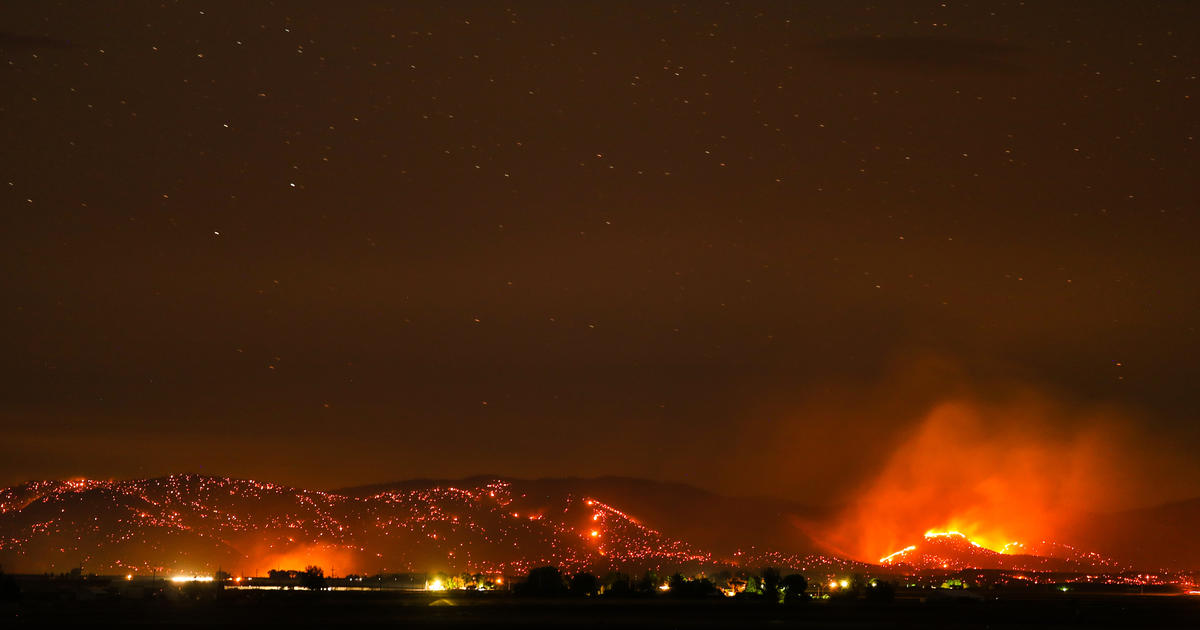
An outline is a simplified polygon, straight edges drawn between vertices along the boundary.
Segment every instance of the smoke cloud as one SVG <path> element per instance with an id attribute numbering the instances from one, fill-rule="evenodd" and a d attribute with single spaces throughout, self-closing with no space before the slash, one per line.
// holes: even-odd
<path id="1" fill-rule="evenodd" d="M 1089 514 L 1124 506 L 1146 495 L 1145 467 L 1137 463 L 1147 455 L 1137 444 L 1130 422 L 1110 410 L 1073 410 L 1038 396 L 1024 394 L 1017 399 L 997 403 L 965 398 L 937 403 L 906 434 L 878 472 L 863 484 L 847 507 L 815 536 L 832 551 L 871 562 L 917 541 L 927 530 L 958 530 L 986 547 L 1001 551 L 1006 543 L 1051 540 Z"/>

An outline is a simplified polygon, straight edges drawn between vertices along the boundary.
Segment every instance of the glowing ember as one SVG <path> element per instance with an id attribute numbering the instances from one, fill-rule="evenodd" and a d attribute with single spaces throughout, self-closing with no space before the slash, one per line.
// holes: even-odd
<path id="1" fill-rule="evenodd" d="M 887 564 L 893 561 L 898 557 L 915 550 L 917 548 L 915 545 L 911 545 L 903 549 L 902 549 L 880 559 L 880 564 Z"/>

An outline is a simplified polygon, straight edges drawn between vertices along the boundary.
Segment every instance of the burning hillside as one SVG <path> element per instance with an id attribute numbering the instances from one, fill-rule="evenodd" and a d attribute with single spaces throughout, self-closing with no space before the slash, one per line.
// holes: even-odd
<path id="1" fill-rule="evenodd" d="M 10 569 L 38 571 L 85 567 L 91 570 L 149 572 L 158 569 L 210 570 L 219 566 L 248 572 L 271 567 L 315 564 L 358 572 L 426 570 L 430 567 L 508 573 L 547 563 L 571 569 L 617 566 L 683 566 L 713 563 L 711 554 L 649 529 L 616 508 L 593 499 L 570 496 L 555 504 L 537 503 L 513 492 L 509 483 L 497 481 L 470 488 L 439 487 L 383 492 L 368 497 L 352 497 L 244 480 L 178 474 L 153 480 L 36 482 L 0 491 L 0 562 Z"/>
<path id="2" fill-rule="evenodd" d="M 1071 572 L 1116 572 L 1129 570 L 1115 561 L 1094 553 L 1085 553 L 1068 546 L 1044 542 L 1032 547 L 1012 542 L 998 550 L 990 549 L 957 531 L 940 532 L 930 531 L 925 533 L 921 541 L 885 556 L 879 560 L 880 565 L 910 570 L 948 569 L 957 570 L 970 568 L 977 569 Z"/>
<path id="3" fill-rule="evenodd" d="M 687 571 L 774 567 L 821 574 L 877 571 L 881 569 L 1002 568 L 1065 571 L 1120 570 L 1112 561 L 1059 544 L 993 547 L 958 533 L 928 534 L 914 545 L 867 564 L 843 555 L 786 551 L 747 540 L 729 541 L 733 547 L 719 552 L 651 526 L 609 501 L 561 487 L 551 492 L 537 482 L 482 479 L 461 483 L 411 483 L 388 489 L 341 493 L 313 491 L 256 481 L 193 475 L 175 475 L 157 479 L 118 481 L 73 480 L 35 482 L 0 490 L 0 564 L 12 572 L 63 572 L 79 566 L 88 571 L 144 574 L 156 571 L 209 572 L 219 567 L 245 575 L 314 564 L 342 574 L 440 570 L 518 574 L 538 565 L 556 565 L 567 571 Z"/>
<path id="4" fill-rule="evenodd" d="M 921 540 L 921 533 L 932 527 L 941 532 L 958 532 L 974 543 L 959 550 L 938 549 L 937 553 L 950 552 L 953 562 L 1005 564 L 984 551 L 997 554 L 1013 541 L 1057 540 L 1099 511 L 1120 503 L 1130 492 L 1133 466 L 1124 465 L 1130 455 L 1120 447 L 1120 429 L 1101 413 L 1073 413 L 1040 401 L 1022 400 L 1014 403 L 990 405 L 972 402 L 943 403 L 932 408 L 898 444 L 873 479 L 864 484 L 847 510 L 817 534 L 830 550 L 871 562 L 915 543 L 915 553 L 936 542 L 958 548 L 958 538 Z M 1051 431 L 1047 427 L 1067 423 L 1078 428 L 1067 431 Z"/>

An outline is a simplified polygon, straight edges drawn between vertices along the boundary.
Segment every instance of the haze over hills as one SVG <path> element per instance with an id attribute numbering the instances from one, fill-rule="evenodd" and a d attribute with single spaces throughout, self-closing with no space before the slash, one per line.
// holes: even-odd
<path id="1" fill-rule="evenodd" d="M 818 543 L 801 532 L 800 524 L 823 517 L 815 509 L 765 498 L 729 498 L 689 486 L 627 478 L 508 480 L 482 476 L 451 481 L 415 480 L 321 492 L 255 481 L 196 475 L 173 475 L 165 478 L 121 481 L 70 480 L 32 482 L 0 490 L 0 563 L 11 572 L 67 571 L 78 566 L 90 572 L 210 572 L 219 567 L 244 575 L 315 564 L 339 573 L 420 572 L 440 570 L 520 574 L 536 565 L 554 564 L 568 571 L 713 570 L 771 566 L 810 572 L 870 570 L 868 565 L 818 552 Z M 1003 555 L 954 538 L 921 541 L 890 565 L 923 568 L 942 566 L 1044 570 L 1112 570 L 1140 560 L 1131 553 L 1169 547 L 1172 535 L 1187 535 L 1187 518 L 1195 525 L 1197 501 L 1098 520 L 1107 526 L 1090 541 L 1120 559 L 1119 563 L 1063 545 L 1041 544 Z M 1154 547 L 1120 547 L 1121 540 L 1139 540 L 1126 529 L 1169 512 L 1183 519 L 1161 529 Z M 1190 558 L 1183 564 L 1143 564 L 1138 566 L 1190 568 Z"/>
<path id="2" fill-rule="evenodd" d="M 1117 557 L 1128 558 L 1140 566 L 1200 568 L 1200 545 L 1196 542 L 1200 530 L 1200 497 L 1151 507 L 1093 516 L 1064 535 L 1079 546 Z"/>

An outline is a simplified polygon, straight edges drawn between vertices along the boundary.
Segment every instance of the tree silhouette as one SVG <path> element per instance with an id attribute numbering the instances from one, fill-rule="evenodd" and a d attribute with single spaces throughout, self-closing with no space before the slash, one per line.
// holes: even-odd
<path id="1" fill-rule="evenodd" d="M 326 588 L 326 582 L 323 570 L 320 566 L 310 565 L 305 568 L 304 572 L 300 574 L 300 582 L 302 587 L 312 590 L 320 590 Z"/>
<path id="2" fill-rule="evenodd" d="M 763 569 L 761 573 L 762 579 L 762 593 L 769 603 L 778 603 L 780 595 L 779 587 L 781 580 L 780 571 L 775 568 L 769 567 Z"/>
<path id="3" fill-rule="evenodd" d="M 783 588 L 786 602 L 790 603 L 804 600 L 806 598 L 807 580 L 803 575 L 797 574 L 789 574 L 782 579 L 781 586 Z"/>
<path id="4" fill-rule="evenodd" d="M 580 572 L 571 577 L 569 590 L 573 595 L 586 596 L 593 596 L 599 591 L 599 580 L 595 575 L 584 572 Z"/>
<path id="5" fill-rule="evenodd" d="M 625 597 L 634 594 L 632 580 L 627 574 L 619 573 L 610 573 L 604 578 L 605 590 L 605 595 L 615 597 Z"/>
<path id="6" fill-rule="evenodd" d="M 692 598 L 699 598 L 719 595 L 720 591 L 708 578 L 700 579 L 686 580 L 681 574 L 677 573 L 670 577 L 668 582 L 669 590 L 669 595 L 673 597 Z"/>
<path id="7" fill-rule="evenodd" d="M 639 593 L 648 594 L 654 593 L 661 584 L 661 580 L 655 572 L 648 570 L 634 585 L 634 590 Z"/>
<path id="8" fill-rule="evenodd" d="M 524 583 L 520 584 L 518 591 L 520 595 L 535 596 L 561 596 L 568 591 L 562 573 L 557 567 L 545 566 L 531 569 Z"/>
<path id="9" fill-rule="evenodd" d="M 879 580 L 872 580 L 865 589 L 865 597 L 866 601 L 874 603 L 888 603 L 893 601 L 895 597 L 895 585 L 890 582 Z"/>
<path id="10" fill-rule="evenodd" d="M 682 574 L 677 572 L 668 578 L 668 586 L 671 594 L 678 595 L 682 594 L 685 588 L 686 582 Z"/>

